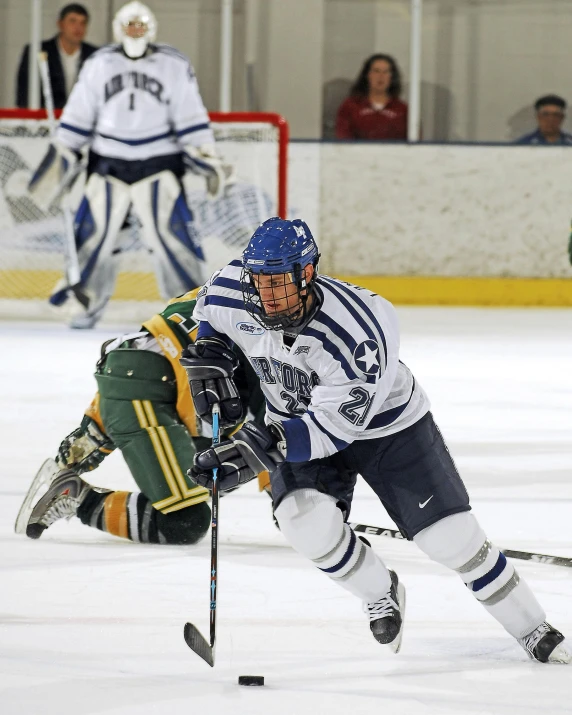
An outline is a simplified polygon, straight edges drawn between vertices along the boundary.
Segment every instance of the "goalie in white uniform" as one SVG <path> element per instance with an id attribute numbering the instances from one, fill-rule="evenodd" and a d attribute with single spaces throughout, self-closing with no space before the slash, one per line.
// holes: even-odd
<path id="1" fill-rule="evenodd" d="M 201 284 L 204 258 L 181 182 L 186 168 L 205 176 L 209 195 L 214 198 L 220 195 L 232 172 L 216 154 L 213 135 L 194 72 L 187 58 L 169 45 L 155 43 L 157 24 L 152 12 L 140 2 L 130 2 L 119 10 L 112 24 L 117 44 L 103 47 L 86 62 L 62 115 L 55 140 L 30 183 L 30 192 L 46 205 L 76 172 L 80 149 L 89 144 L 89 155 L 85 190 L 74 220 L 74 236 L 81 277 L 73 292 L 67 278 L 58 284 L 50 299 L 52 305 L 60 306 L 72 295 L 83 298 L 85 310 L 73 320 L 72 327 L 92 327 L 100 317 L 113 291 L 119 264 L 117 238 L 132 205 L 142 223 L 142 240 L 152 257 L 160 290 L 165 298 L 181 294 Z"/>

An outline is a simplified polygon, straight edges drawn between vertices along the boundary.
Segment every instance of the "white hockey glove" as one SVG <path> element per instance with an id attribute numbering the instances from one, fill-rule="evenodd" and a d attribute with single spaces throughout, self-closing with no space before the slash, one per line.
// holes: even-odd
<path id="1" fill-rule="evenodd" d="M 234 170 L 233 166 L 228 164 L 223 163 L 222 159 L 217 153 L 214 145 L 204 145 L 198 148 L 191 145 L 186 145 L 184 149 L 185 151 L 185 165 L 194 173 L 205 177 L 207 188 L 208 197 L 215 200 L 221 197 L 226 187 L 235 182 Z"/>
<path id="2" fill-rule="evenodd" d="M 59 202 L 65 192 L 69 191 L 83 168 L 80 162 L 81 155 L 57 142 L 53 142 L 49 146 L 47 152 L 29 182 L 28 189 L 32 197 L 39 207 L 46 211 Z"/>
<path id="3" fill-rule="evenodd" d="M 193 466 L 188 472 L 189 477 L 200 485 L 212 490 L 213 476 L 212 469 L 218 467 L 219 490 L 224 492 L 235 488 L 253 479 L 261 472 L 268 471 L 271 475 L 278 465 L 283 462 L 286 449 L 284 432 L 281 423 L 272 423 L 265 428 L 249 420 L 228 440 L 223 440 L 220 445 L 195 453 Z"/>

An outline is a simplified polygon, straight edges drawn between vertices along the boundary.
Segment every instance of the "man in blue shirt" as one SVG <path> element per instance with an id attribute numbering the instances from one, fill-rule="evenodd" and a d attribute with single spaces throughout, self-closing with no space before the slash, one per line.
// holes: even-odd
<path id="1" fill-rule="evenodd" d="M 565 118 L 566 102 L 564 99 L 556 95 L 547 95 L 538 99 L 535 104 L 535 108 L 538 126 L 537 130 L 518 139 L 515 143 L 525 145 L 572 145 L 572 135 L 561 130 L 562 124 Z"/>

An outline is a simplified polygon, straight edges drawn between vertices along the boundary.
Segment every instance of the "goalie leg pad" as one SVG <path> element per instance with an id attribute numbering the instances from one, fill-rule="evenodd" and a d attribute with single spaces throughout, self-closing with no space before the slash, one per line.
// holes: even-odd
<path id="1" fill-rule="evenodd" d="M 290 493 L 283 499 L 275 511 L 275 515 L 282 533 L 294 549 L 311 560 L 315 565 L 333 580 L 365 602 L 375 602 L 386 594 L 392 584 L 389 572 L 383 563 L 370 547 L 359 539 L 344 520 L 335 498 L 312 489 L 301 489 Z"/>
<path id="2" fill-rule="evenodd" d="M 97 174 L 92 174 L 87 182 L 84 194 L 74 220 L 74 231 L 81 277 L 81 286 L 90 297 L 89 313 L 98 313 L 105 305 L 112 295 L 118 269 L 118 256 L 114 254 L 115 240 L 127 214 L 131 201 L 128 185 L 112 177 L 105 178 Z M 67 286 L 58 285 L 49 301 L 54 305 L 60 305 L 66 300 L 68 293 Z"/>
<path id="3" fill-rule="evenodd" d="M 415 543 L 432 559 L 456 571 L 475 597 L 501 624 L 514 638 L 521 638 L 533 631 L 545 620 L 546 614 L 529 588 L 512 565 L 493 543 L 489 541 L 474 515 L 469 512 L 461 512 L 444 518 L 420 532 L 414 538 Z"/>
<path id="4" fill-rule="evenodd" d="M 203 252 L 200 245 L 192 214 L 188 206 L 181 183 L 171 171 L 163 171 L 157 174 L 137 182 L 131 186 L 133 204 L 142 224 L 142 240 L 151 252 L 161 293 L 166 298 L 181 294 L 202 284 L 206 278 Z"/>

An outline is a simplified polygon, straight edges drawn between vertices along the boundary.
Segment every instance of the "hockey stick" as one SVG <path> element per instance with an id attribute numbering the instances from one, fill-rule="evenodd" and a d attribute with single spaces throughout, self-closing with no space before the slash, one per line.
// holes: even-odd
<path id="1" fill-rule="evenodd" d="M 216 630 L 217 589 L 218 571 L 217 567 L 218 553 L 218 527 L 219 501 L 218 468 L 213 468 L 212 498 L 211 537 L 210 601 L 210 646 L 194 624 L 187 622 L 184 627 L 184 638 L 188 646 L 212 667 L 214 667 Z M 212 445 L 217 446 L 220 442 L 220 435 L 219 422 L 220 410 L 219 403 L 214 403 L 212 411 L 212 421 L 213 432 Z"/>
<path id="2" fill-rule="evenodd" d="M 572 568 L 572 558 L 554 556 L 532 552 L 513 550 L 500 547 L 505 556 L 516 559 L 565 567 Z M 356 523 L 349 523 L 349 525 L 355 532 L 388 538 L 405 540 L 405 537 L 397 530 L 372 526 Z"/>
<path id="3" fill-rule="evenodd" d="M 81 276 L 74 232 L 72 213 L 65 196 L 62 200 L 62 210 L 64 221 L 65 255 L 66 277 L 69 288 L 83 307 L 87 309 L 89 305 L 89 298 L 80 288 Z M 47 112 L 50 136 L 51 140 L 55 139 L 56 126 L 54 105 L 47 57 L 47 53 L 42 51 L 38 55 L 40 74 Z M 66 191 L 69 195 L 73 182 L 80 172 L 72 172 L 73 180 L 66 178 Z M 57 194 L 62 195 L 61 186 Z"/>

